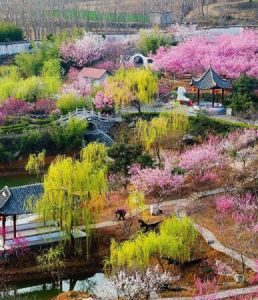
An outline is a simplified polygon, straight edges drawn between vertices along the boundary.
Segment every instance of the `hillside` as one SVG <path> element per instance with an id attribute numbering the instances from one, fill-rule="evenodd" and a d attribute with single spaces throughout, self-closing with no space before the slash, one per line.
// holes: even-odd
<path id="1" fill-rule="evenodd" d="M 216 1 L 215 3 L 211 3 L 207 5 L 197 7 L 193 9 L 186 15 L 186 21 L 193 22 L 191 21 L 213 25 L 250 24 L 257 25 L 258 15 L 258 0 L 251 1 L 245 0 L 236 1 L 232 0 L 226 1 Z"/>

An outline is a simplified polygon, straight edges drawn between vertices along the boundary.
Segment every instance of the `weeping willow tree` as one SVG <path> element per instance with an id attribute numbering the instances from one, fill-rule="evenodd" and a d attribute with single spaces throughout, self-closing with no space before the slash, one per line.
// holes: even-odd
<path id="1" fill-rule="evenodd" d="M 41 199 L 36 202 L 34 210 L 40 217 L 43 221 L 56 221 L 59 225 L 62 231 L 66 232 L 66 241 L 76 247 L 74 236 L 78 234 L 78 226 L 82 226 L 86 233 L 87 250 L 88 250 L 91 236 L 91 224 L 102 207 L 107 187 L 106 176 L 107 171 L 106 162 L 106 150 L 102 144 L 94 143 L 92 146 L 91 144 L 82 150 L 81 159 L 77 160 L 69 157 L 58 157 L 50 166 L 47 173 L 44 177 L 44 193 Z M 93 158 L 98 156 L 98 153 L 102 153 L 101 160 L 96 162 Z"/>
<path id="2" fill-rule="evenodd" d="M 35 154 L 30 154 L 29 157 L 25 170 L 29 172 L 31 174 L 36 174 L 37 177 L 44 172 L 45 163 L 46 151 L 45 149 L 40 152 L 41 153 Z"/>
<path id="3" fill-rule="evenodd" d="M 113 77 L 110 77 L 109 81 L 108 88 L 105 93 L 114 100 L 116 108 L 124 108 L 125 106 L 132 105 L 136 107 L 139 113 L 141 113 L 141 105 L 144 104 L 152 103 L 155 96 L 158 92 L 158 80 L 154 73 L 149 69 L 142 69 L 132 68 L 130 69 L 122 69 L 117 72 Z"/>
<path id="4" fill-rule="evenodd" d="M 187 114 L 181 106 L 179 106 L 171 111 L 161 113 L 159 117 L 155 117 L 149 122 L 145 120 L 141 119 L 136 123 L 136 132 L 139 139 L 141 143 L 144 147 L 146 151 L 153 151 L 161 162 L 160 151 L 161 146 L 171 146 L 172 144 L 176 145 L 178 141 L 181 141 L 181 139 L 186 132 L 188 128 L 189 124 L 189 120 Z"/>
<path id="5" fill-rule="evenodd" d="M 164 271 L 164 264 L 166 260 L 165 258 L 169 258 L 178 261 L 180 264 L 190 260 L 196 241 L 197 233 L 193 227 L 191 221 L 186 217 L 178 220 L 174 215 L 163 222 L 160 226 L 160 233 L 150 232 L 147 235 L 142 233 L 138 234 L 134 239 L 126 241 L 120 243 L 113 240 L 110 249 L 110 257 L 105 262 L 105 266 L 107 269 L 111 267 L 114 272 L 122 268 L 125 268 L 131 270 L 136 268 L 147 269 L 153 259 L 156 259 Z"/>

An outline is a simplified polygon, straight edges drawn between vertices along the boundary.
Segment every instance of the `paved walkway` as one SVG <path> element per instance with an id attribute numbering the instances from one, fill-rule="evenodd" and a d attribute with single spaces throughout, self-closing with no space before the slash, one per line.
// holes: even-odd
<path id="1" fill-rule="evenodd" d="M 197 300 L 207 300 L 224 299 L 229 297 L 233 297 L 241 295 L 251 294 L 255 293 L 254 294 L 258 293 L 258 285 L 256 285 L 256 286 L 244 288 L 240 288 L 223 291 L 215 293 L 202 296 L 192 297 L 180 297 L 164 298 L 160 298 L 157 300 L 190 300 L 188 299 Z M 258 298 L 254 298 L 254 299 L 258 299 Z"/>
<path id="2" fill-rule="evenodd" d="M 164 103 L 156 103 L 158 104 L 148 105 L 142 105 L 141 108 L 142 112 L 145 113 L 157 113 L 164 112 L 169 110 Z M 238 123 L 248 124 L 241 121 L 233 116 L 221 115 L 211 116 L 210 117 L 215 119 L 227 121 L 233 123 Z M 137 113 L 138 111 L 135 107 L 131 106 L 133 107 L 127 107 L 121 110 L 120 112 L 123 113 Z M 187 111 L 189 116 L 196 116 L 196 113 L 191 111 L 191 110 L 188 106 L 184 105 L 183 106 Z M 254 125 L 258 126 L 258 121 L 257 119 L 254 123 Z"/>
<path id="3" fill-rule="evenodd" d="M 245 265 L 251 269 L 256 272 L 258 272 L 258 268 L 255 265 L 255 261 L 243 255 L 241 258 L 241 255 L 239 253 L 234 250 L 231 249 L 226 247 L 222 244 L 217 239 L 213 233 L 204 227 L 198 224 L 194 223 L 194 225 L 193 225 L 198 232 L 202 235 L 207 242 L 210 241 L 215 241 L 209 245 L 216 250 L 220 252 L 222 252 L 229 256 L 235 260 L 242 262 L 243 257 L 243 261 Z"/>

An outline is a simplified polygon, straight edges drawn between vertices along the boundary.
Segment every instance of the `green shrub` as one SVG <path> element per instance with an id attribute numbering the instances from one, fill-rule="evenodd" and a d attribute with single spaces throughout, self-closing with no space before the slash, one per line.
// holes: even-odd
<path id="1" fill-rule="evenodd" d="M 16 55 L 15 59 L 15 63 L 19 69 L 22 74 L 26 77 L 33 76 L 38 76 L 41 72 L 42 66 L 43 68 L 44 59 L 41 52 L 36 50 L 33 54 L 31 53 L 24 52 Z"/>
<path id="2" fill-rule="evenodd" d="M 1 142 L 0 144 L 0 163 L 4 164 L 4 165 L 9 162 L 11 158 L 11 154 Z"/>
<path id="3" fill-rule="evenodd" d="M 154 163 L 154 161 L 151 156 L 147 154 L 143 154 L 143 149 L 141 145 L 137 144 L 119 143 L 114 143 L 108 150 L 108 154 L 109 156 L 112 160 L 109 165 L 109 170 L 114 173 L 120 173 L 124 175 L 124 176 L 128 176 L 129 167 L 135 163 L 139 164 L 143 167 L 153 167 Z"/>
<path id="4" fill-rule="evenodd" d="M 245 128 L 249 126 L 245 124 L 238 122 L 233 122 L 226 120 L 212 118 L 208 116 L 203 114 L 200 114 L 195 117 L 190 117 L 189 120 L 190 121 L 189 130 L 190 133 L 197 136 L 199 135 L 203 137 L 207 136 L 210 134 L 217 134 L 226 135 L 228 132 L 236 130 L 240 128 Z"/>
<path id="5" fill-rule="evenodd" d="M 23 33 L 22 29 L 14 24 L 10 23 L 0 23 L 0 42 L 4 42 L 19 41 L 23 40 Z"/>
<path id="6" fill-rule="evenodd" d="M 151 30 L 146 30 L 144 29 L 140 30 L 139 35 L 139 39 L 138 46 L 141 52 L 145 55 L 146 55 L 151 52 L 151 53 L 155 54 L 157 50 L 161 46 L 167 46 L 171 44 L 172 42 L 172 36 L 171 38 L 167 36 L 163 33 L 156 27 L 155 27 Z"/>
<path id="7" fill-rule="evenodd" d="M 233 111 L 237 113 L 239 112 L 243 112 L 253 107 L 257 101 L 257 97 L 254 92 L 254 91 L 258 83 L 257 79 L 253 77 L 248 77 L 247 75 L 243 75 L 233 81 L 233 90 L 231 102 L 230 106 L 233 110 Z"/>
<path id="8" fill-rule="evenodd" d="M 58 109 L 60 110 L 62 114 L 66 114 L 73 111 L 77 108 L 89 108 L 89 104 L 86 100 L 71 93 L 67 94 L 58 99 L 56 104 Z"/>

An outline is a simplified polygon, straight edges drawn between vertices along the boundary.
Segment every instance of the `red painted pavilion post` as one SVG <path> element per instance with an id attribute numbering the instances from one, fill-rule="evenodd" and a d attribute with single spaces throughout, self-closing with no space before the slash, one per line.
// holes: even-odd
<path id="1" fill-rule="evenodd" d="M 6 230 L 6 216 L 3 216 L 2 221 L 3 235 L 3 246 L 5 244 L 5 240 Z"/>
<path id="2" fill-rule="evenodd" d="M 16 238 L 16 219 L 17 221 L 16 215 L 13 215 L 13 231 L 14 229 L 13 233 L 14 231 L 13 237 Z"/>
<path id="3" fill-rule="evenodd" d="M 213 87 L 212 92 L 212 107 L 214 107 L 215 99 L 215 91 Z"/>
<path id="4" fill-rule="evenodd" d="M 200 101 L 200 90 L 198 87 L 197 92 L 197 104 L 199 107 Z"/>
<path id="5" fill-rule="evenodd" d="M 222 105 L 224 105 L 224 89 L 222 89 L 222 95 L 221 93 L 222 97 Z"/>

